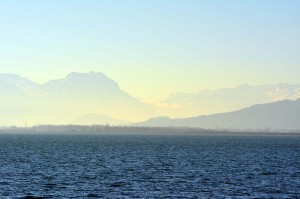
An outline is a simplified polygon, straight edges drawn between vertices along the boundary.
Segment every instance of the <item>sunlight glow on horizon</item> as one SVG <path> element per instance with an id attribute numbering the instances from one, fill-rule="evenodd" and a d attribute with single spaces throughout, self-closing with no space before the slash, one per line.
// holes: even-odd
<path id="1" fill-rule="evenodd" d="M 254 1 L 248 2 L 234 1 L 162 1 L 97 1 L 91 0 L 82 2 L 78 1 L 59 1 L 43 2 L 31 0 L 25 2 L 9 1 L 2 1 L 0 9 L 0 53 L 0 73 L 13 73 L 23 76 L 40 83 L 44 83 L 49 80 L 62 78 L 71 72 L 81 72 L 100 71 L 119 83 L 121 88 L 136 97 L 147 101 L 163 99 L 170 94 L 178 91 L 195 93 L 203 89 L 212 89 L 236 86 L 245 83 L 253 85 L 276 83 L 300 83 L 300 36 L 300 15 L 298 11 L 300 2 L 292 0 L 284 1 Z"/>

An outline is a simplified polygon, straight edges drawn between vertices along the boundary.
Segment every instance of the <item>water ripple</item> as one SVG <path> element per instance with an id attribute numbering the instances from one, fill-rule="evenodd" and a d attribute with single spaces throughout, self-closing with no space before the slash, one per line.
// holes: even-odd
<path id="1" fill-rule="evenodd" d="M 263 136 L 184 136 L 106 135 L 16 135 L 0 134 L 0 187 L 0 198 L 21 198 L 25 199 L 50 198 L 99 198 L 103 197 L 116 198 L 267 198 L 300 198 L 300 137 L 278 136 L 271 137 Z"/>

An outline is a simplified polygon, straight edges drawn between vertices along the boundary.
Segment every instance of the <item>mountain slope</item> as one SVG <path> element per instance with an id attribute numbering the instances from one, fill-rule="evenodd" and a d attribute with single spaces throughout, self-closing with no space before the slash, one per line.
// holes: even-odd
<path id="1" fill-rule="evenodd" d="M 180 126 L 208 128 L 235 129 L 276 129 L 293 130 L 300 129 L 300 99 L 293 101 L 287 100 L 276 102 L 256 105 L 236 111 L 232 112 L 223 113 L 210 115 L 206 115 L 189 118 L 178 119 L 162 118 L 154 118 L 144 122 L 136 124 L 134 125 L 141 126 Z"/>
<path id="2" fill-rule="evenodd" d="M 212 114 L 216 113 L 232 111 L 236 110 L 256 104 L 266 103 L 278 101 L 288 99 L 294 100 L 300 97 L 300 85 L 283 84 L 271 85 L 252 86 L 246 84 L 233 88 L 228 88 L 213 90 L 204 90 L 199 92 L 195 94 L 181 93 L 175 93 L 171 95 L 166 99 L 161 102 L 168 105 L 164 107 L 172 107 L 172 109 L 165 109 L 160 115 L 171 115 L 174 117 L 190 117 L 191 115 L 206 114 Z"/>
<path id="3" fill-rule="evenodd" d="M 159 115 L 167 115 L 173 117 L 189 117 L 193 115 L 208 114 L 237 110 L 255 104 L 272 102 L 283 99 L 294 99 L 300 97 L 300 85 L 281 84 L 275 85 L 254 86 L 244 85 L 235 88 L 223 89 L 219 89 L 214 91 L 204 90 L 196 94 L 191 94 L 175 93 L 161 103 L 156 103 L 157 107 L 145 103 L 123 91 L 116 82 L 105 75 L 101 73 L 89 72 L 91 73 L 71 73 L 65 77 L 60 79 L 52 80 L 44 84 L 38 84 L 26 78 L 11 74 L 0 74 L 0 115 L 3 117 L 0 121 L 0 125 L 15 124 L 15 125 L 49 124 L 66 124 L 74 119 L 87 113 L 94 113 L 100 115 L 105 115 L 125 121 L 142 121 L 150 117 L 155 117 Z M 165 117 L 164 123 L 169 123 Z"/>
<path id="4" fill-rule="evenodd" d="M 91 72 L 89 73 L 71 73 L 64 78 L 50 81 L 42 85 L 34 84 L 30 85 L 30 82 L 26 82 L 25 79 L 21 79 L 16 76 L 12 76 L 8 81 L 4 76 L 0 76 L 0 93 L 3 86 L 3 96 L 7 96 L 7 100 L 0 101 L 0 114 L 5 116 L 5 121 L 19 125 L 26 123 L 31 124 L 64 124 L 68 123 L 73 119 L 87 113 L 103 114 L 115 118 L 120 118 L 126 121 L 139 121 L 156 115 L 154 109 L 148 105 L 131 96 L 127 93 L 120 89 L 117 83 L 103 74 Z M 15 84 L 18 83 L 25 83 L 23 84 Z"/>
<path id="5" fill-rule="evenodd" d="M 43 85 L 40 90 L 40 94 L 43 98 L 46 104 L 50 104 L 51 110 L 47 110 L 54 115 L 61 111 L 61 107 L 65 107 L 61 114 L 69 115 L 78 116 L 87 113 L 105 114 L 116 118 L 120 118 L 124 120 L 137 120 L 141 118 L 146 118 L 150 115 L 153 115 L 154 111 L 147 105 L 120 89 L 117 83 L 101 73 L 89 72 L 91 73 L 72 73 L 68 75 L 63 79 L 53 80 Z"/>
<path id="6" fill-rule="evenodd" d="M 35 89 L 40 85 L 26 78 L 21 77 L 17 75 L 11 74 L 0 74 L 0 95 L 2 95 L 2 98 L 5 94 L 8 98 L 9 96 L 7 95 L 20 94 L 25 94 Z"/>
<path id="7" fill-rule="evenodd" d="M 69 74 L 63 79 L 52 80 L 46 83 L 41 87 L 40 91 L 45 95 L 52 96 L 67 95 L 75 97 L 80 97 L 88 95 L 89 96 L 95 96 L 104 95 L 108 96 L 114 92 L 125 93 L 121 91 L 117 83 L 103 74 L 101 73 L 89 72 L 91 73 L 73 73 L 75 72 Z"/>

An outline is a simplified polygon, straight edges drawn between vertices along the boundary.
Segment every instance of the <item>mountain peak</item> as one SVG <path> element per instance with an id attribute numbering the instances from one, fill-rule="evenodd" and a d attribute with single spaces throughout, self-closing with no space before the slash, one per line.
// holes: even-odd
<path id="1" fill-rule="evenodd" d="M 2 86 L 6 85 L 7 86 L 12 90 L 18 90 L 21 92 L 25 92 L 27 91 L 35 88 L 38 87 L 39 84 L 32 81 L 24 77 L 19 76 L 19 75 L 7 73 L 2 73 L 4 74 L 0 74 L 0 82 Z"/>
<path id="2" fill-rule="evenodd" d="M 22 80 L 25 81 L 32 82 L 32 81 L 25 77 L 22 77 L 18 75 L 10 73 L 1 73 L 0 76 L 1 81 L 6 81 L 13 82 Z"/>
<path id="3" fill-rule="evenodd" d="M 105 124 L 114 125 L 124 125 L 128 123 L 128 122 L 123 121 L 112 117 L 108 115 L 103 114 L 99 114 L 91 113 L 90 114 L 86 114 L 81 116 L 70 122 L 71 124 L 88 125 L 107 125 Z"/>
<path id="4" fill-rule="evenodd" d="M 91 71 L 87 73 L 72 72 L 67 75 L 65 79 L 74 79 L 74 78 L 78 79 L 82 78 L 81 79 L 85 78 L 85 79 L 89 78 L 87 79 L 106 79 L 112 81 L 113 81 L 113 80 L 109 78 L 109 77 L 104 74 L 100 72 L 95 72 Z"/>
<path id="5" fill-rule="evenodd" d="M 72 72 L 67 75 L 67 77 L 71 77 L 82 76 L 87 76 L 100 75 L 105 76 L 103 73 L 99 72 L 90 71 L 90 72 L 83 73 L 79 72 Z"/>
<path id="6" fill-rule="evenodd" d="M 100 72 L 91 72 L 93 71 L 86 73 L 73 72 L 68 74 L 65 78 L 56 80 L 53 80 L 45 84 L 49 84 L 51 82 L 55 81 L 55 82 L 59 81 L 63 83 L 66 86 L 70 87 L 74 87 L 75 90 L 77 88 L 75 87 L 81 88 L 100 87 L 103 89 L 105 88 L 108 89 L 119 89 L 119 87 L 118 83 L 108 77 L 104 74 Z"/>

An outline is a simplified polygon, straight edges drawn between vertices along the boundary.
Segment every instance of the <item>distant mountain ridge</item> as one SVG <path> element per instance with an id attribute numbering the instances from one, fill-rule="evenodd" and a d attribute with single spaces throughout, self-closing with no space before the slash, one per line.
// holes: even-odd
<path id="1" fill-rule="evenodd" d="M 190 93 L 184 93 L 178 92 L 171 95 L 161 102 L 168 105 L 167 107 L 177 107 L 165 111 L 160 114 L 164 115 L 171 115 L 174 117 L 189 117 L 193 115 L 206 114 L 211 114 L 223 112 L 227 112 L 236 110 L 256 104 L 268 103 L 287 99 L 294 100 L 300 97 L 300 84 L 282 84 L 268 85 L 252 86 L 245 84 L 232 88 L 225 88 L 214 90 L 203 90 L 199 92 L 194 94 Z"/>
<path id="2" fill-rule="evenodd" d="M 160 102 L 151 104 L 145 103 L 127 93 L 127 92 L 121 89 L 117 82 L 108 77 L 104 74 L 99 72 L 79 73 L 73 72 L 62 78 L 49 81 L 43 84 L 40 84 L 23 77 L 12 74 L 0 74 L 0 114 L 2 117 L 0 121 L 0 125 L 4 125 L 13 124 L 17 125 L 50 124 L 67 124 L 77 118 L 90 113 L 98 115 L 105 115 L 111 118 L 118 118 L 118 120 L 131 122 L 144 121 L 149 118 L 165 115 L 174 118 L 186 118 L 197 115 L 205 115 L 223 112 L 233 111 L 256 104 L 267 103 L 287 99 L 295 99 L 300 97 L 300 85 L 282 84 L 255 86 L 251 86 L 246 84 L 233 88 L 228 88 L 213 90 L 203 90 L 195 94 L 183 93 L 175 93 L 164 100 Z"/>
<path id="3" fill-rule="evenodd" d="M 281 101 L 264 104 L 253 105 L 253 106 L 236 111 L 231 112 L 214 114 L 210 115 L 205 115 L 187 118 L 183 118 L 171 119 L 167 117 L 163 117 L 153 118 L 148 120 L 144 122 L 133 124 L 135 126 L 144 126 L 167 127 L 197 127 L 201 128 L 222 129 L 232 129 L 239 130 L 237 129 L 246 130 L 264 129 L 291 130 L 300 130 L 300 99 L 290 101 L 292 100 L 287 100 Z"/>
<path id="4" fill-rule="evenodd" d="M 101 90 L 102 93 L 115 91 L 126 93 L 122 91 L 121 91 L 118 84 L 114 81 L 105 75 L 101 73 L 89 72 L 91 73 L 74 73 L 74 72 L 69 74 L 64 78 L 62 79 L 52 80 L 46 83 L 41 87 L 41 91 L 44 95 L 63 94 L 77 94 L 81 92 L 81 96 L 83 94 L 88 94 L 86 93 L 98 95 Z"/>
<path id="5" fill-rule="evenodd" d="M 6 74 L 0 75 L 0 95 L 6 98 L 0 102 L 0 114 L 5 116 L 5 120 L 18 125 L 27 123 L 40 124 L 56 124 L 67 123 L 75 118 L 88 113 L 107 115 L 113 118 L 120 118 L 126 121 L 145 119 L 149 118 L 149 115 L 155 115 L 155 110 L 150 106 L 142 102 L 120 89 L 119 85 L 114 81 L 105 75 L 99 72 L 90 72 L 88 73 L 70 73 L 65 78 L 47 81 L 45 84 L 38 84 L 16 75 L 8 75 Z"/>
<path id="6" fill-rule="evenodd" d="M 26 78 L 24 78 L 14 74 L 0 74 L 0 94 L 24 94 L 29 91 L 35 89 L 40 85 Z"/>

